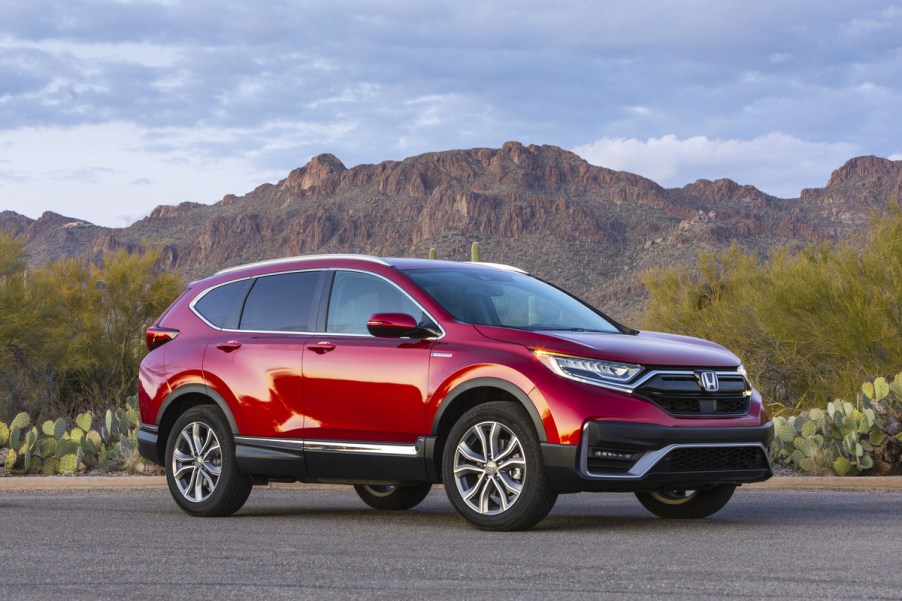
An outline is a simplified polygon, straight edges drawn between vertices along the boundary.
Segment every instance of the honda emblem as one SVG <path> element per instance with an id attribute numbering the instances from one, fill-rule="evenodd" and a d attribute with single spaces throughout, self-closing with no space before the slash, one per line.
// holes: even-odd
<path id="1" fill-rule="evenodd" d="M 711 371 L 702 371 L 697 373 L 698 380 L 702 388 L 707 392 L 717 392 L 719 389 L 719 382 L 717 374 Z"/>

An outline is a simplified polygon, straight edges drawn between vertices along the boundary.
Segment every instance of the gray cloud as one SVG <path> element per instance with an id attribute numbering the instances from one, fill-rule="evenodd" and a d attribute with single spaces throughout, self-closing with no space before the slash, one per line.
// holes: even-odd
<path id="1" fill-rule="evenodd" d="M 763 140 L 776 131 L 803 142 L 885 155 L 902 150 L 902 129 L 895 114 L 902 98 L 902 12 L 890 2 L 826 3 L 818 1 L 723 2 L 714 0 L 660 0 L 645 3 L 523 0 L 495 2 L 362 1 L 234 3 L 209 0 L 186 2 L 59 1 L 0 4 L 0 131 L 115 123 L 133 124 L 143 132 L 132 147 L 165 155 L 167 161 L 211 161 L 238 157 L 266 173 L 293 168 L 319 152 L 333 152 L 349 165 L 456 147 L 495 146 L 508 139 L 575 147 L 606 139 L 650 140 L 672 135 L 682 140 L 703 136 L 711 140 Z"/>

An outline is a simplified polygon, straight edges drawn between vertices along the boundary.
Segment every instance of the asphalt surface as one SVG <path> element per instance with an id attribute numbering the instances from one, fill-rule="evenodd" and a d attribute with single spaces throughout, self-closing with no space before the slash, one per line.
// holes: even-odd
<path id="1" fill-rule="evenodd" d="M 563 593 L 585 598 L 624 599 L 902 599 L 902 491 L 859 491 L 740 489 L 722 512 L 701 521 L 667 521 L 650 515 L 629 494 L 585 494 L 562 496 L 550 516 L 530 532 L 488 533 L 473 529 L 454 513 L 441 488 L 435 488 L 423 504 L 408 512 L 378 512 L 365 507 L 349 486 L 255 490 L 243 510 L 231 518 L 199 519 L 182 514 L 164 489 L 0 491 L 0 597 L 6 599 L 165 599 L 393 598 L 543 599 Z"/>

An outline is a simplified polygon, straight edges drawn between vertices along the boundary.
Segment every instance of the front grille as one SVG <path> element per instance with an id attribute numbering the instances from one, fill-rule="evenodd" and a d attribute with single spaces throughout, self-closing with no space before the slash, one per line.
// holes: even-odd
<path id="1" fill-rule="evenodd" d="M 723 470 L 762 469 L 768 468 L 767 458 L 762 448 L 755 446 L 746 447 L 691 447 L 677 448 L 669 453 L 655 465 L 653 472 L 677 472 Z"/>
<path id="2" fill-rule="evenodd" d="M 748 412 L 749 396 L 749 389 L 743 375 L 737 374 L 719 374 L 719 390 L 714 393 L 705 392 L 701 387 L 695 375 L 671 374 L 660 374 L 651 378 L 635 391 L 636 394 L 654 403 L 671 415 L 684 416 L 699 416 L 710 415 L 714 416 L 743 415 Z"/>

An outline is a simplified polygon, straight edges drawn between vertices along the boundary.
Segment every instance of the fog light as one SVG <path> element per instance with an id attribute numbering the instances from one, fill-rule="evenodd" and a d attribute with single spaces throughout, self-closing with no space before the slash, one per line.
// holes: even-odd
<path id="1" fill-rule="evenodd" d="M 614 451 L 601 450 L 595 449 L 592 455 L 597 458 L 610 459 L 625 461 L 632 460 L 634 454 Z"/>

